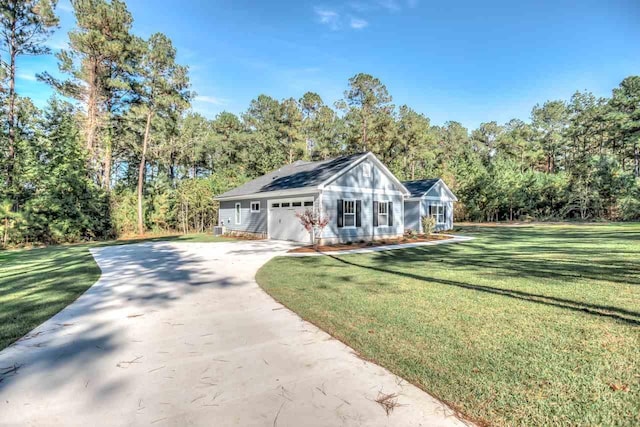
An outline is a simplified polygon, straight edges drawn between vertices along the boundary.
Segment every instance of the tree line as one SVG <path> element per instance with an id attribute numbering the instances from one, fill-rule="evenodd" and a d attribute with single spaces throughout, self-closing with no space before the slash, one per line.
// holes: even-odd
<path id="1" fill-rule="evenodd" d="M 626 77 L 608 98 L 599 98 L 588 92 L 577 92 L 568 100 L 552 100 L 533 107 L 529 123 L 515 118 L 502 125 L 492 121 L 470 130 L 454 120 L 434 126 L 428 117 L 405 105 L 396 106 L 382 81 L 364 72 L 349 79 L 343 98 L 329 106 L 317 93 L 307 92 L 300 98 L 277 99 L 260 94 L 241 115 L 223 112 L 210 120 L 191 110 L 192 92 L 187 66 L 176 63 L 176 49 L 166 35 L 157 32 L 146 40 L 132 33 L 133 18 L 122 0 L 71 0 L 77 25 L 68 35 L 68 47 L 56 53 L 61 79 L 44 70 L 37 77 L 56 91 L 43 110 L 16 92 L 17 58 L 28 55 L 51 55 L 45 41 L 57 27 L 56 0 L 0 0 L 0 41 L 3 52 L 0 74 L 1 127 L 0 132 L 0 224 L 2 244 L 55 243 L 105 238 L 148 231 L 205 231 L 217 222 L 217 206 L 212 196 L 297 159 L 315 160 L 371 150 L 402 180 L 442 177 L 460 199 L 455 212 L 457 220 L 640 220 L 640 76 Z"/>

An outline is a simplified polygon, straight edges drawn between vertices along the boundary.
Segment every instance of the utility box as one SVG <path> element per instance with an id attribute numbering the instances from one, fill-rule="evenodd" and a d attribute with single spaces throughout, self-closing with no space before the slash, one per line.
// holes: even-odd
<path id="1" fill-rule="evenodd" d="M 225 234 L 225 227 L 223 226 L 214 226 L 213 229 L 213 235 L 216 236 L 220 236 Z"/>

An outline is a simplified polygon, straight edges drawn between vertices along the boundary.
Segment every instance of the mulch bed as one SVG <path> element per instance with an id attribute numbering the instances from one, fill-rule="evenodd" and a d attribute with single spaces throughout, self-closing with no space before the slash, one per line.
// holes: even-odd
<path id="1" fill-rule="evenodd" d="M 321 245 L 316 248 L 312 246 L 306 246 L 292 249 L 287 252 L 294 253 L 330 252 L 367 248 L 382 246 L 433 241 L 450 239 L 452 236 L 438 234 L 434 234 L 429 236 L 425 235 L 419 235 L 413 238 L 405 238 L 387 239 L 370 242 L 354 242 L 350 244 L 345 244 Z"/>

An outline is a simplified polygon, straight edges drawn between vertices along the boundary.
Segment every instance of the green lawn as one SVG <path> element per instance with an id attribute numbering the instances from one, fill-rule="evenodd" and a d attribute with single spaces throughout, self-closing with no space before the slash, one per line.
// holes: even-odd
<path id="1" fill-rule="evenodd" d="M 363 358 L 373 360 L 452 405 L 474 421 L 496 425 L 640 425 L 640 224 L 616 225 L 500 227 L 467 227 L 456 232 L 476 237 L 471 242 L 356 255 L 273 259 L 258 272 L 257 280 L 266 291 L 305 318 L 356 349 Z"/>
<path id="2" fill-rule="evenodd" d="M 29 249 L 0 251 L 0 351 L 55 314 L 72 302 L 94 283 L 100 277 L 100 270 L 89 252 L 89 248 L 107 245 L 136 243 L 143 241 L 173 241 L 214 242 L 229 241 L 233 239 L 217 237 L 207 234 L 191 234 L 193 235 L 170 236 L 74 245 L 66 245 Z"/>

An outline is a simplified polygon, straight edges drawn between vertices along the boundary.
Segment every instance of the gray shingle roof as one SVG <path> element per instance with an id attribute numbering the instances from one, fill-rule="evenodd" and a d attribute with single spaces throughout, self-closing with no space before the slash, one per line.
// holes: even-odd
<path id="1" fill-rule="evenodd" d="M 438 177 L 433 179 L 429 179 L 409 181 L 402 182 L 403 185 L 408 189 L 410 193 L 410 197 L 421 197 L 439 181 Z"/>
<path id="2" fill-rule="evenodd" d="M 291 164 L 286 165 L 276 170 L 255 179 L 218 196 L 217 198 L 235 197 L 273 191 L 287 190 L 301 188 L 316 187 L 347 166 L 366 154 L 366 153 L 352 154 L 354 155 L 343 156 L 333 159 L 315 162 L 297 161 Z"/>

